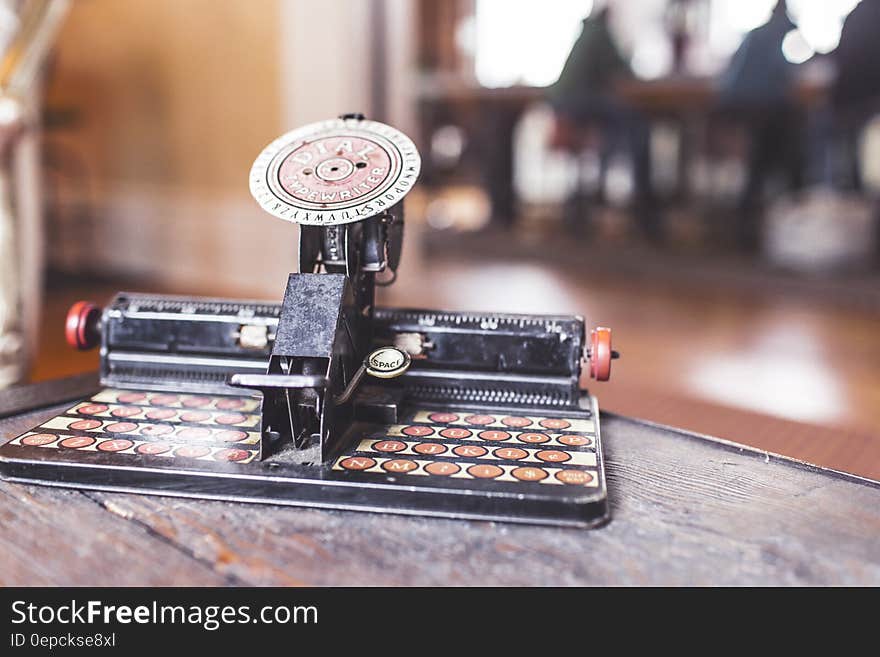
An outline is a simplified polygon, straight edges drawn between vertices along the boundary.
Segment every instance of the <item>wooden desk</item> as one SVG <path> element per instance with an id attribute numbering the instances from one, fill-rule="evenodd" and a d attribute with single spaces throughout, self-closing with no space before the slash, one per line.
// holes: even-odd
<path id="1" fill-rule="evenodd" d="M 3 556 L 0 585 L 456 585 L 725 584 L 761 585 L 880 584 L 880 484 L 803 465 L 709 438 L 608 414 L 603 425 L 613 520 L 603 528 L 589 531 L 314 510 L 57 489 L 0 482 L 0 550 Z M 56 413 L 58 406 L 0 420 L 0 442 L 8 439 Z M 51 383 L 30 389 L 35 398 L 51 393 Z"/>

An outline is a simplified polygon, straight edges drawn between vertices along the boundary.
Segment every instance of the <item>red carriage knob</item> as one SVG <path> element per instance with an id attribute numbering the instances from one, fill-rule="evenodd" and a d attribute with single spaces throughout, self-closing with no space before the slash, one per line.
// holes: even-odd
<path id="1" fill-rule="evenodd" d="M 599 381 L 605 381 L 609 380 L 611 372 L 611 361 L 619 355 L 612 350 L 612 343 L 611 339 L 612 333 L 610 328 L 602 327 L 596 327 L 590 331 L 590 344 L 588 352 L 588 356 L 590 367 L 590 377 Z"/>
<path id="2" fill-rule="evenodd" d="M 79 301 L 72 305 L 67 315 L 65 325 L 65 337 L 68 344 L 72 347 L 79 350 L 86 350 L 96 347 L 100 342 L 100 331 L 101 309 L 93 303 L 86 301 Z"/>

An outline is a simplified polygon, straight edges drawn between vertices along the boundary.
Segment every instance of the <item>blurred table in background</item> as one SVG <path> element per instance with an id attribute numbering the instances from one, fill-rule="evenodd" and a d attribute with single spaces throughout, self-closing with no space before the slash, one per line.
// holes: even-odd
<path id="1" fill-rule="evenodd" d="M 463 158 L 466 170 L 482 181 L 491 202 L 492 222 L 508 227 L 514 223 L 517 213 L 514 185 L 514 135 L 517 124 L 529 107 L 546 101 L 547 89 L 542 87 L 522 86 L 487 88 L 456 76 L 426 75 L 421 78 L 417 99 L 421 143 L 428 145 L 439 127 L 454 125 L 464 129 L 467 145 Z M 680 141 L 676 166 L 679 189 L 675 193 L 676 198 L 688 198 L 687 175 L 690 159 L 696 151 L 716 106 L 717 94 L 713 77 L 671 76 L 654 80 L 628 80 L 619 82 L 615 89 L 618 97 L 651 121 L 669 121 L 677 127 Z M 796 88 L 796 101 L 806 111 L 822 103 L 825 97 L 826 84 L 804 77 Z M 444 177 L 432 166 L 430 148 L 426 155 L 422 181 L 428 184 L 440 184 Z"/>

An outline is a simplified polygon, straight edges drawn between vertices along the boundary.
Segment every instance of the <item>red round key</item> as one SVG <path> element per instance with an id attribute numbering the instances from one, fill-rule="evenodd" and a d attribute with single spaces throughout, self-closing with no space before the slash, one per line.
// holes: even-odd
<path id="1" fill-rule="evenodd" d="M 241 408 L 245 405 L 245 401 L 241 399 L 233 398 L 231 399 L 223 399 L 219 400 L 216 404 L 216 408 L 220 410 L 233 410 Z"/>
<path id="2" fill-rule="evenodd" d="M 567 429 L 571 426 L 570 422 L 566 420 L 558 418 L 547 418 L 540 421 L 539 424 L 546 429 L 557 430 Z"/>
<path id="3" fill-rule="evenodd" d="M 188 408 L 199 408 L 207 406 L 211 403 L 211 399 L 207 397 L 190 397 L 186 398 L 182 401 L 182 405 Z"/>
<path id="4" fill-rule="evenodd" d="M 247 419 L 245 415 L 235 413 L 233 414 L 228 414 L 217 416 L 215 419 L 216 423 L 224 425 L 234 425 L 239 424 L 243 422 Z"/>
<path id="5" fill-rule="evenodd" d="M 406 448 L 406 444 L 400 441 L 390 440 L 384 440 L 382 441 L 377 441 L 372 445 L 375 450 L 382 452 L 391 453 L 401 451 Z"/>
<path id="6" fill-rule="evenodd" d="M 373 459 L 368 457 L 349 457 L 342 460 L 339 464 L 343 469 L 355 471 L 366 470 L 375 466 L 377 462 Z"/>
<path id="7" fill-rule="evenodd" d="M 153 420 L 162 420 L 171 418 L 177 415 L 177 411 L 170 409 L 152 409 L 146 413 L 146 418 Z"/>
<path id="8" fill-rule="evenodd" d="M 124 406 L 115 408 L 111 411 L 111 415 L 115 417 L 122 418 L 131 417 L 140 413 L 142 409 L 138 407 L 134 406 Z"/>
<path id="9" fill-rule="evenodd" d="M 109 433 L 126 433 L 132 431 L 136 429 L 138 425 L 134 423 L 130 422 L 116 422 L 108 425 L 105 430 Z"/>
<path id="10" fill-rule="evenodd" d="M 88 404 L 81 407 L 77 410 L 78 413 L 88 415 L 96 415 L 100 413 L 104 412 L 108 410 L 108 406 L 103 404 Z"/>
<path id="11" fill-rule="evenodd" d="M 122 439 L 113 439 L 109 440 L 103 441 L 97 445 L 97 450 L 108 452 L 119 452 L 128 449 L 133 446 L 134 443 L 130 440 Z"/>
<path id="12" fill-rule="evenodd" d="M 63 439 L 59 444 L 64 447 L 74 449 L 81 449 L 90 446 L 96 442 L 95 438 L 79 436 Z"/>
<path id="13" fill-rule="evenodd" d="M 604 327 L 595 327 L 590 334 L 590 351 L 589 355 L 590 367 L 590 377 L 600 381 L 606 381 L 610 378 L 612 355 L 611 329 Z"/>
<path id="14" fill-rule="evenodd" d="M 238 462 L 247 459 L 251 454 L 245 450 L 234 448 L 220 450 L 212 456 L 216 460 L 221 461 Z"/>
<path id="15" fill-rule="evenodd" d="M 203 411 L 188 411 L 180 414 L 180 419 L 184 422 L 196 423 L 203 422 L 210 418 L 210 413 Z"/>
<path id="16" fill-rule="evenodd" d="M 186 439 L 200 439 L 205 438 L 211 435 L 211 430 L 203 427 L 188 427 L 180 430 L 177 435 L 181 438 Z"/>
<path id="17" fill-rule="evenodd" d="M 430 421 L 442 424 L 449 424 L 454 422 L 458 420 L 459 416 L 457 414 L 442 412 L 437 412 L 435 413 L 431 413 L 428 417 Z"/>
<path id="18" fill-rule="evenodd" d="M 146 399 L 146 393 L 129 392 L 120 394 L 117 399 L 118 399 L 119 403 L 127 404 L 134 403 Z"/>
<path id="19" fill-rule="evenodd" d="M 201 446 L 184 446 L 179 448 L 175 452 L 176 456 L 188 458 L 200 458 L 208 454 L 211 450 L 207 447 Z"/>
<path id="20" fill-rule="evenodd" d="M 158 406 L 164 406 L 173 404 L 179 402 L 179 396 L 172 394 L 159 394 L 153 395 L 150 399 L 150 404 Z"/>
<path id="21" fill-rule="evenodd" d="M 507 440 L 512 436 L 509 432 L 501 430 L 484 430 L 479 433 L 478 437 L 483 440 L 492 441 L 503 441 Z"/>
<path id="22" fill-rule="evenodd" d="M 100 344 L 100 331 L 101 309 L 89 301 L 78 301 L 72 305 L 68 312 L 65 323 L 65 339 L 70 346 L 78 350 L 88 350 Z"/>
<path id="23" fill-rule="evenodd" d="M 458 427 L 450 427 L 440 431 L 440 435 L 445 438 L 454 439 L 464 439 L 469 437 L 473 434 L 470 430 Z"/>
<path id="24" fill-rule="evenodd" d="M 408 436 L 421 437 L 431 435 L 434 431 L 434 429 L 428 426 L 412 425 L 413 426 L 408 426 L 402 429 L 402 433 Z"/>
<path id="25" fill-rule="evenodd" d="M 247 438 L 247 434 L 245 432 L 232 430 L 224 430 L 216 434 L 216 438 L 221 441 L 230 443 L 243 441 Z"/>
<path id="26" fill-rule="evenodd" d="M 103 423 L 99 420 L 83 419 L 85 420 L 79 420 L 72 423 L 69 426 L 70 429 L 85 431 L 91 430 L 100 427 Z"/>
<path id="27" fill-rule="evenodd" d="M 173 432 L 173 427 L 169 425 L 157 424 L 150 424 L 141 426 L 140 432 L 142 435 L 153 436 L 165 435 L 169 433 Z"/>
<path id="28" fill-rule="evenodd" d="M 42 433 L 38 434 L 34 434 L 22 438 L 21 443 L 30 446 L 41 446 L 49 444 L 57 440 L 57 436 L 52 434 Z"/>
<path id="29" fill-rule="evenodd" d="M 149 443 L 144 443 L 138 446 L 135 451 L 140 454 L 149 455 L 157 455 L 166 453 L 172 448 L 168 443 L 156 442 L 147 442 Z"/>
<path id="30" fill-rule="evenodd" d="M 432 475 L 441 476 L 450 476 L 457 473 L 461 470 L 461 467 L 457 464 L 445 461 L 438 462 L 432 462 L 424 467 L 425 471 Z"/>

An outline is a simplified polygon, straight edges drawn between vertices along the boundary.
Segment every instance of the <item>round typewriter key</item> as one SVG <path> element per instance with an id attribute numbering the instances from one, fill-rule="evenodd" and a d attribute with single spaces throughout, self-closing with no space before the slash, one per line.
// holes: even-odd
<path id="1" fill-rule="evenodd" d="M 233 410 L 241 408 L 245 405 L 245 401 L 241 399 L 233 398 L 224 399 L 218 400 L 216 404 L 216 408 L 220 410 Z"/>
<path id="2" fill-rule="evenodd" d="M 541 460 L 547 462 L 560 463 L 565 462 L 571 459 L 571 455 L 565 452 L 557 450 L 543 450 L 536 453 L 536 457 Z"/>
<path id="3" fill-rule="evenodd" d="M 240 449 L 230 448 L 232 449 L 224 449 L 220 450 L 214 454 L 213 459 L 220 461 L 224 461 L 235 462 L 247 459 L 251 455 L 248 451 Z"/>
<path id="4" fill-rule="evenodd" d="M 495 420 L 494 416 L 489 415 L 477 414 L 473 414 L 475 415 L 470 415 L 465 418 L 465 422 L 469 424 L 481 426 L 492 424 Z"/>
<path id="5" fill-rule="evenodd" d="M 547 429 L 560 430 L 569 428 L 572 424 L 568 421 L 563 419 L 553 418 L 548 418 L 540 421 L 539 424 L 543 427 Z"/>
<path id="6" fill-rule="evenodd" d="M 179 396 L 172 394 L 159 394 L 153 395 L 150 399 L 150 404 L 158 406 L 164 406 L 174 404 L 179 401 Z"/>
<path id="7" fill-rule="evenodd" d="M 59 438 L 56 435 L 44 433 L 34 434 L 21 439 L 21 443 L 30 446 L 40 446 L 50 444 Z"/>
<path id="8" fill-rule="evenodd" d="M 235 425 L 244 422 L 247 418 L 246 416 L 238 413 L 234 413 L 232 414 L 228 414 L 217 416 L 214 421 L 219 424 L 226 425 Z"/>
<path id="9" fill-rule="evenodd" d="M 186 439 L 200 439 L 205 438 L 211 435 L 210 429 L 199 427 L 188 427 L 180 430 L 177 435 L 181 438 Z"/>
<path id="10" fill-rule="evenodd" d="M 247 437 L 247 433 L 241 431 L 229 430 L 223 430 L 216 434 L 216 438 L 221 441 L 230 443 L 244 441 Z"/>
<path id="11" fill-rule="evenodd" d="M 395 459 L 384 462 L 381 467 L 388 472 L 393 473 L 398 473 L 396 472 L 405 473 L 410 472 L 418 468 L 418 464 L 414 461 L 406 459 Z"/>
<path id="12" fill-rule="evenodd" d="M 504 470 L 498 466 L 486 464 L 471 465 L 466 471 L 475 478 L 488 479 L 492 479 L 496 478 L 504 473 Z"/>
<path id="13" fill-rule="evenodd" d="M 462 469 L 459 465 L 449 462 L 442 461 L 438 462 L 434 462 L 429 464 L 424 467 L 425 471 L 432 475 L 445 476 L 449 476 L 457 473 Z"/>
<path id="14" fill-rule="evenodd" d="M 539 444 L 547 442 L 551 439 L 549 436 L 543 433 L 535 432 L 525 432 L 517 435 L 517 440 L 523 442 L 533 444 Z"/>
<path id="15" fill-rule="evenodd" d="M 453 453 L 459 456 L 476 458 L 483 456 L 488 453 L 487 449 L 478 445 L 461 445 L 453 448 Z"/>
<path id="16" fill-rule="evenodd" d="M 176 456 L 188 458 L 200 458 L 210 453 L 210 448 L 203 446 L 184 446 L 177 449 L 174 453 Z"/>
<path id="17" fill-rule="evenodd" d="M 80 407 L 77 412 L 82 414 L 89 415 L 96 415 L 104 412 L 108 410 L 108 406 L 103 404 L 87 404 L 87 405 Z"/>
<path id="18" fill-rule="evenodd" d="M 558 436 L 558 441 L 563 444 L 569 446 L 583 446 L 590 445 L 592 442 L 591 438 L 584 436 L 573 434 Z"/>
<path id="19" fill-rule="evenodd" d="M 428 417 L 431 421 L 443 424 L 447 424 L 455 422 L 459 420 L 459 416 L 453 413 L 439 412 L 431 413 Z"/>
<path id="20" fill-rule="evenodd" d="M 519 460 L 524 458 L 529 455 L 527 451 L 519 448 L 509 447 L 502 448 L 498 448 L 493 451 L 494 455 L 499 458 L 511 460 Z"/>
<path id="21" fill-rule="evenodd" d="M 444 445 L 437 443 L 430 443 L 426 442 L 424 443 L 420 443 L 414 446 L 413 450 L 419 454 L 428 455 L 437 455 L 442 454 L 447 451 L 448 448 Z"/>
<path id="22" fill-rule="evenodd" d="M 381 347 L 375 350 L 368 355 L 363 364 L 367 375 L 377 378 L 384 379 L 396 378 L 404 374 L 409 368 L 411 364 L 411 357 L 408 352 L 396 347 L 387 346 L 389 347 Z"/>
<path id="23" fill-rule="evenodd" d="M 584 485 L 590 483 L 593 479 L 593 475 L 587 472 L 578 470 L 561 470 L 555 474 L 556 479 L 566 484 L 579 485 Z"/>
<path id="24" fill-rule="evenodd" d="M 105 429 L 108 433 L 126 433 L 132 431 L 136 429 L 138 425 L 134 423 L 130 422 L 116 422 L 108 425 Z"/>
<path id="25" fill-rule="evenodd" d="M 349 457 L 342 460 L 339 464 L 343 469 L 357 471 L 362 470 L 366 470 L 375 466 L 376 462 L 374 459 L 366 457 Z"/>
<path id="26" fill-rule="evenodd" d="M 490 441 L 503 441 L 507 440 L 511 437 L 511 433 L 501 430 L 484 430 L 479 433 L 478 436 L 480 439 Z"/>
<path id="27" fill-rule="evenodd" d="M 115 408 L 111 411 L 111 415 L 115 417 L 122 418 L 130 417 L 136 415 L 140 413 L 142 409 L 138 407 L 134 406 L 126 406 L 124 407 L 119 407 Z"/>
<path id="28" fill-rule="evenodd" d="M 454 439 L 464 439 L 469 437 L 473 434 L 470 430 L 462 428 L 456 427 L 450 427 L 440 431 L 440 435 L 445 438 Z"/>
<path id="29" fill-rule="evenodd" d="M 151 409 L 146 414 L 146 418 L 153 420 L 163 420 L 168 419 L 174 417 L 177 413 L 177 411 L 170 409 Z"/>
<path id="30" fill-rule="evenodd" d="M 117 399 L 119 403 L 124 403 L 126 404 L 139 402 L 144 400 L 147 396 L 145 393 L 129 392 L 120 394 Z"/>
<path id="31" fill-rule="evenodd" d="M 201 408 L 210 405 L 211 401 L 211 398 L 205 397 L 189 397 L 182 400 L 182 405 L 188 408 Z"/>
<path id="32" fill-rule="evenodd" d="M 158 442 L 146 442 L 148 443 L 143 443 L 137 447 L 135 451 L 140 454 L 149 455 L 158 455 L 170 451 L 171 447 L 168 443 Z"/>
<path id="33" fill-rule="evenodd" d="M 173 427 L 166 424 L 148 424 L 142 426 L 140 430 L 140 434 L 147 436 L 154 436 L 165 435 L 173 431 Z"/>
<path id="34" fill-rule="evenodd" d="M 211 417 L 210 413 L 202 411 L 189 411 L 181 414 L 180 419 L 184 422 L 196 423 L 203 422 Z"/>
<path id="35" fill-rule="evenodd" d="M 390 440 L 375 441 L 372 446 L 376 450 L 382 452 L 396 452 L 404 450 L 406 446 L 405 442 Z"/>
<path id="36" fill-rule="evenodd" d="M 511 471 L 511 475 L 517 479 L 523 481 L 530 481 L 537 482 L 543 480 L 549 476 L 547 472 L 541 468 L 535 467 L 518 467 Z"/>
<path id="37" fill-rule="evenodd" d="M 119 452 L 128 449 L 135 444 L 130 440 L 122 439 L 112 439 L 103 441 L 97 445 L 97 450 L 108 452 Z"/>
<path id="38" fill-rule="evenodd" d="M 93 420 L 87 419 L 73 422 L 69 426 L 70 429 L 86 431 L 100 427 L 103 423 L 99 420 Z"/>
<path id="39" fill-rule="evenodd" d="M 401 432 L 408 436 L 419 437 L 431 435 L 434 431 L 434 429 L 430 427 L 426 426 L 414 425 L 404 427 Z"/>
<path id="40" fill-rule="evenodd" d="M 75 436 L 63 440 L 58 444 L 64 447 L 74 449 L 81 449 L 93 445 L 96 441 L 96 439 L 91 437 Z"/>
<path id="41" fill-rule="evenodd" d="M 531 420 L 525 417 L 515 416 L 510 416 L 502 418 L 501 422 L 505 425 L 509 427 L 519 428 L 528 426 L 532 424 Z"/>

